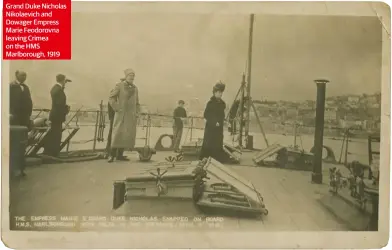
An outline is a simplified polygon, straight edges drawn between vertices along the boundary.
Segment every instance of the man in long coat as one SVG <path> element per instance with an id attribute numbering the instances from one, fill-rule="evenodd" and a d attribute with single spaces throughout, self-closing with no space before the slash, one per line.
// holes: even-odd
<path id="1" fill-rule="evenodd" d="M 124 160 L 127 157 L 123 156 L 124 149 L 123 148 L 115 149 L 114 148 L 112 152 L 111 144 L 112 142 L 113 127 L 115 112 L 111 106 L 109 102 L 108 105 L 108 115 L 110 123 L 109 125 L 109 129 L 107 141 L 106 150 L 106 155 L 108 158 L 113 154 L 117 156 L 119 158 Z"/>
<path id="2" fill-rule="evenodd" d="M 137 119 L 137 115 L 140 108 L 137 88 L 134 84 L 135 72 L 131 69 L 126 69 L 124 72 L 126 77 L 119 83 L 115 87 L 111 92 L 109 98 L 109 102 L 115 113 L 113 125 L 111 148 L 111 155 L 109 161 L 113 163 L 114 159 L 124 161 L 129 160 L 120 154 L 122 153 L 121 149 L 134 149 L 136 139 Z"/>

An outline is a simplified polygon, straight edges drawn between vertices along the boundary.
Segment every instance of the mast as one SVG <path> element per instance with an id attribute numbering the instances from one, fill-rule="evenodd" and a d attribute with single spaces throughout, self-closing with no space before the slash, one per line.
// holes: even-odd
<path id="1" fill-rule="evenodd" d="M 244 106 L 245 88 L 246 83 L 245 80 L 245 72 L 242 77 L 242 79 L 240 91 L 240 101 L 239 108 L 240 116 L 239 135 L 239 145 L 242 149 L 243 143 L 243 132 L 244 110 Z"/>
<path id="2" fill-rule="evenodd" d="M 249 36 L 248 55 L 248 63 L 247 82 L 247 101 L 246 118 L 245 137 L 248 142 L 249 131 L 250 117 L 251 101 L 252 103 L 251 96 L 251 80 L 252 60 L 252 52 L 253 34 L 254 14 L 251 14 L 250 17 Z"/>

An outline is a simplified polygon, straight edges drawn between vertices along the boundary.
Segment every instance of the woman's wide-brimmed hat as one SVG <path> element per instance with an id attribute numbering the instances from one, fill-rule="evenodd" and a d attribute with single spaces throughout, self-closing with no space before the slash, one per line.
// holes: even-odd
<path id="1" fill-rule="evenodd" d="M 223 82 L 219 81 L 218 84 L 217 82 L 213 88 L 213 92 L 219 92 L 217 91 L 221 92 L 224 92 L 225 88 L 225 84 Z"/>

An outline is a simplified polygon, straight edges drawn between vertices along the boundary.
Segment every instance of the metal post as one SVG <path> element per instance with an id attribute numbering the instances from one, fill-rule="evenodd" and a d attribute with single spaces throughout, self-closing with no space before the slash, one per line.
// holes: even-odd
<path id="1" fill-rule="evenodd" d="M 261 121 L 258 115 L 257 110 L 252 102 L 252 105 L 251 105 L 255 114 L 256 119 L 258 123 L 260 130 L 263 136 L 264 140 L 266 144 L 266 147 L 269 147 L 269 145 L 268 141 L 266 137 L 266 135 L 262 126 Z"/>
<path id="2" fill-rule="evenodd" d="M 297 146 L 297 123 L 295 120 L 294 127 L 294 147 L 296 150 Z"/>
<path id="3" fill-rule="evenodd" d="M 104 141 L 103 136 L 104 138 L 103 132 L 104 124 L 103 117 L 104 119 L 103 110 L 103 100 L 101 100 L 100 107 L 100 111 L 99 122 L 98 139 L 97 137 L 98 142 Z"/>
<path id="4" fill-rule="evenodd" d="M 148 120 L 149 118 L 147 114 L 145 129 L 146 129 L 145 138 L 145 146 L 147 146 L 148 140 Z"/>
<path id="5" fill-rule="evenodd" d="M 298 117 L 299 113 L 298 115 L 299 112 L 297 108 L 296 113 L 296 117 L 294 125 L 294 147 L 295 149 L 299 148 L 297 146 L 297 137 L 299 124 L 298 123 Z"/>
<path id="6" fill-rule="evenodd" d="M 244 110 L 243 111 L 244 104 L 244 100 L 245 90 L 244 90 L 246 82 L 245 81 L 245 74 L 243 74 L 242 78 L 241 87 L 241 91 L 240 108 L 239 106 L 240 112 L 240 120 L 239 137 L 239 144 L 240 148 L 242 148 L 243 142 L 242 143 L 243 137 L 243 128 Z"/>
<path id="7" fill-rule="evenodd" d="M 317 96 L 316 117 L 315 126 L 314 149 L 314 158 L 313 163 L 312 182 L 318 184 L 322 184 L 322 163 L 323 143 L 324 121 L 325 102 L 326 88 L 326 84 L 330 81 L 322 79 L 314 80 L 317 85 Z"/>
<path id="8" fill-rule="evenodd" d="M 372 137 L 370 134 L 368 137 L 368 147 L 369 163 L 369 167 L 372 163 Z"/>
<path id="9" fill-rule="evenodd" d="M 348 161 L 348 154 L 349 138 L 349 127 L 346 132 L 347 135 L 346 136 L 345 154 L 344 165 L 347 166 L 348 164 L 347 165 Z"/>
<path id="10" fill-rule="evenodd" d="M 247 86 L 247 107 L 246 114 L 247 112 L 246 118 L 247 118 L 246 122 L 245 133 L 245 137 L 248 141 L 249 132 L 250 118 L 250 111 L 252 99 L 251 98 L 251 80 L 252 60 L 252 51 L 253 35 L 254 15 L 255 14 L 251 14 L 250 17 L 249 36 L 248 55 L 248 59 Z M 248 145 L 245 146 L 248 148 Z"/>
<path id="11" fill-rule="evenodd" d="M 342 159 L 344 146 L 346 139 L 346 133 L 344 133 L 344 136 L 342 142 L 340 155 L 338 164 L 339 163 L 340 164 Z"/>
<path id="12" fill-rule="evenodd" d="M 96 111 L 96 118 L 95 131 L 94 135 L 93 148 L 93 152 L 95 151 L 96 147 L 97 136 L 98 128 L 99 115 L 100 111 Z"/>
<path id="13" fill-rule="evenodd" d="M 193 130 L 193 117 L 191 117 L 190 133 L 190 141 L 192 141 L 192 138 L 193 134 L 192 136 Z"/>
<path id="14" fill-rule="evenodd" d="M 149 114 L 148 113 L 147 118 L 146 134 L 145 146 L 149 146 L 150 140 L 149 141 L 150 137 L 150 132 L 151 122 L 151 118 Z"/>

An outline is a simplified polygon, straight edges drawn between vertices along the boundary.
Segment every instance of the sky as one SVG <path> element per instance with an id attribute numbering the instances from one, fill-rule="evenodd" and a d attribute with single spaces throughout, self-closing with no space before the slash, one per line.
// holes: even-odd
<path id="1" fill-rule="evenodd" d="M 242 73 L 246 71 L 249 30 L 249 15 L 169 13 L 76 13 L 72 13 L 72 61 L 16 61 L 11 63 L 11 71 L 18 69 L 26 70 L 28 74 L 27 83 L 32 90 L 33 101 L 38 106 L 50 107 L 49 89 L 55 82 L 55 75 L 59 73 L 65 74 L 74 81 L 66 87 L 69 104 L 96 108 L 102 99 L 106 102 L 111 89 L 123 75 L 123 69 L 132 68 L 136 71 L 135 83 L 138 87 L 141 103 L 149 106 L 152 110 L 172 107 L 180 98 L 189 103 L 199 102 L 201 106 L 210 98 L 213 85 L 220 80 L 226 83 L 225 100 L 230 103 L 239 89 Z M 327 87 L 327 96 L 346 94 L 374 93 L 381 90 L 382 26 L 376 17 L 261 15 L 255 15 L 252 61 L 252 99 L 283 100 L 297 101 L 316 98 L 316 87 L 313 80 L 319 78 L 331 80 Z"/>

